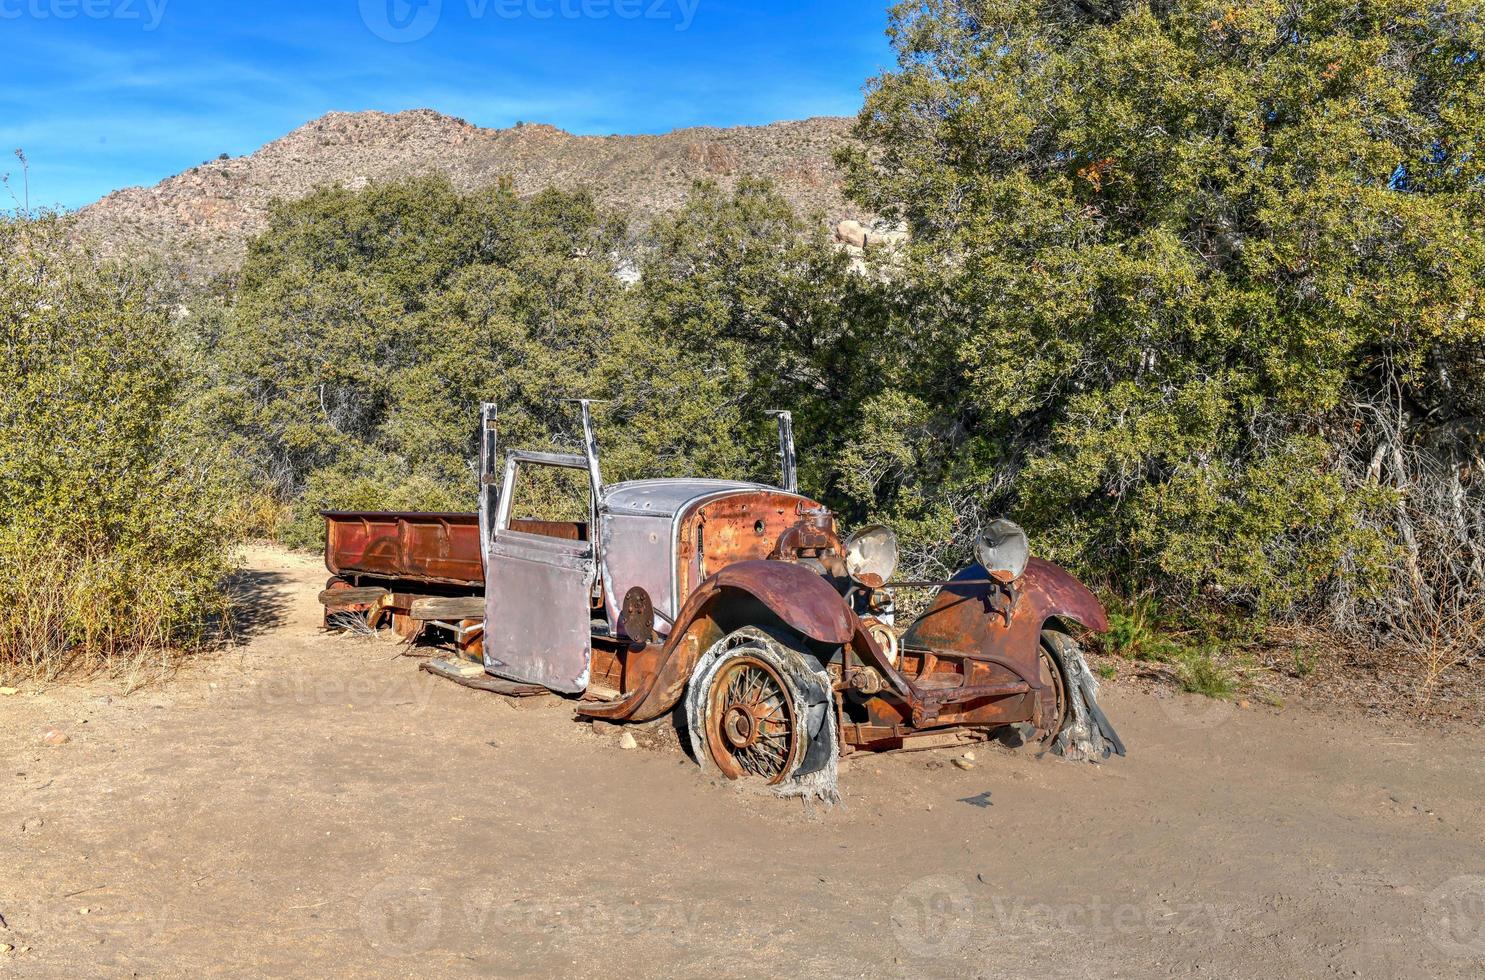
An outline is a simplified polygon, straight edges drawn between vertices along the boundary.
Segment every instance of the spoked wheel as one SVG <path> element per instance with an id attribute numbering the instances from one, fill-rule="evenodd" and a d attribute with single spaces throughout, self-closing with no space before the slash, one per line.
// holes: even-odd
<path id="1" fill-rule="evenodd" d="M 802 639 L 777 635 L 751 626 L 738 629 L 716 641 L 702 656 L 691 674 L 685 697 L 685 714 L 691 748 L 703 769 L 713 764 L 728 778 L 770 786 L 779 794 L 835 801 L 838 797 L 836 786 L 838 750 L 834 696 L 830 678 L 819 659 L 805 649 Z"/>
<path id="2" fill-rule="evenodd" d="M 772 664 L 744 649 L 729 657 L 713 675 L 707 696 L 704 722 L 706 744 L 712 758 L 727 778 L 757 778 L 774 785 L 782 781 L 797 767 L 802 741 L 789 686 Z"/>
<path id="3" fill-rule="evenodd" d="M 1049 748 L 1070 722 L 1071 708 L 1068 695 L 1067 683 L 1062 669 L 1052 653 L 1047 641 L 1045 639 L 1039 646 L 1039 662 L 1040 678 L 1043 685 L 1051 688 L 1055 698 L 1055 705 L 1050 723 L 1040 739 L 1040 745 Z"/>

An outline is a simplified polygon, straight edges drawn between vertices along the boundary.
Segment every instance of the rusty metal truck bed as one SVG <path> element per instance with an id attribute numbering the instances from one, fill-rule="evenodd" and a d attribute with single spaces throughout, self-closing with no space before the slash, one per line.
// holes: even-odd
<path id="1" fill-rule="evenodd" d="M 477 513 L 368 511 L 322 511 L 326 523 L 326 565 L 333 574 L 347 579 L 368 578 L 392 582 L 418 583 L 483 588 L 484 582 Z M 582 522 L 512 520 L 512 528 L 530 533 L 572 540 L 587 540 L 587 526 Z"/>
<path id="2" fill-rule="evenodd" d="M 326 566 L 335 575 L 348 579 L 363 577 L 392 582 L 432 583 L 482 588 L 484 582 L 477 513 L 453 513 L 351 511 L 326 511 Z"/>

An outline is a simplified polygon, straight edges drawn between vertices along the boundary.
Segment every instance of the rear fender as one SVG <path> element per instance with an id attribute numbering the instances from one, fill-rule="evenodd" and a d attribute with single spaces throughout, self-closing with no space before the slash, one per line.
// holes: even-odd
<path id="1" fill-rule="evenodd" d="M 838 647 L 850 641 L 856 630 L 855 618 L 840 595 L 817 571 L 786 561 L 753 560 L 734 563 L 703 581 L 686 601 L 663 648 L 656 671 L 626 699 L 601 705 L 579 705 L 578 714 L 612 720 L 646 721 L 661 716 L 680 701 L 700 657 L 727 633 L 744 626 L 758 626 L 759 605 L 787 628 L 819 644 Z"/>

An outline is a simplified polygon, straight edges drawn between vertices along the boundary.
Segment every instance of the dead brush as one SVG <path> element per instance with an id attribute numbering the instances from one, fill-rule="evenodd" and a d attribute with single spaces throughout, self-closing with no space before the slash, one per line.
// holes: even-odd
<path id="1" fill-rule="evenodd" d="M 1427 713 L 1435 700 L 1442 679 L 1478 659 L 1485 648 L 1485 597 L 1456 595 L 1434 598 L 1433 602 L 1417 601 L 1408 607 L 1405 615 L 1397 619 L 1393 644 L 1416 665 L 1416 679 L 1413 692 L 1415 706 L 1420 714 Z"/>
<path id="2" fill-rule="evenodd" d="M 1395 695 L 1411 692 L 1413 709 L 1421 715 L 1431 712 L 1446 691 L 1480 686 L 1478 678 L 1468 676 L 1471 665 L 1479 662 L 1485 640 L 1485 485 L 1478 477 L 1485 469 L 1480 432 L 1465 403 L 1453 404 L 1458 394 L 1449 375 L 1439 373 L 1441 406 L 1437 418 L 1420 417 L 1405 392 L 1407 388 L 1400 367 L 1383 361 L 1384 392 L 1356 402 L 1353 420 L 1336 431 L 1355 434 L 1349 448 L 1351 480 L 1388 488 L 1393 502 L 1381 529 L 1395 545 L 1389 585 L 1371 596 L 1354 591 L 1344 576 L 1339 576 L 1326 613 L 1333 636 L 1375 664 L 1390 660 L 1385 672 L 1407 678 L 1391 681 Z"/>
<path id="3" fill-rule="evenodd" d="M 1441 682 L 1480 657 L 1485 641 L 1485 568 L 1481 554 L 1481 512 L 1478 504 L 1463 489 L 1457 467 L 1428 467 L 1421 464 L 1407 495 L 1407 533 L 1402 536 L 1404 557 L 1391 597 L 1387 631 L 1380 645 L 1403 655 L 1414 677 L 1413 698 L 1418 713 L 1428 713 L 1440 691 Z"/>
<path id="4" fill-rule="evenodd" d="M 129 691 L 171 668 L 178 655 L 199 647 L 204 635 L 199 627 L 206 614 L 215 614 L 216 621 L 226 623 L 229 611 L 224 601 L 190 592 L 191 582 L 169 572 L 102 553 L 51 547 L 10 539 L 0 551 L 0 598 L 8 612 L 0 621 L 0 676 L 52 680 L 63 674 L 103 672 L 122 678 Z"/>

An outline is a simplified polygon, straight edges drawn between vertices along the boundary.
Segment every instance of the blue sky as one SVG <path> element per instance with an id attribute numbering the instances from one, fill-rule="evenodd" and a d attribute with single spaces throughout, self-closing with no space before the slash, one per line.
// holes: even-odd
<path id="1" fill-rule="evenodd" d="M 326 0 L 317 2 L 170 0 L 0 0 L 0 170 L 19 186 L 19 166 L 10 149 L 23 147 L 30 160 L 31 205 L 77 207 L 120 187 L 152 183 L 224 152 L 239 156 L 327 111 L 429 107 L 491 128 L 521 120 L 547 122 L 581 134 L 656 133 L 683 126 L 757 124 L 812 115 L 855 113 L 863 82 L 893 60 L 884 35 L 886 0 Z"/>

